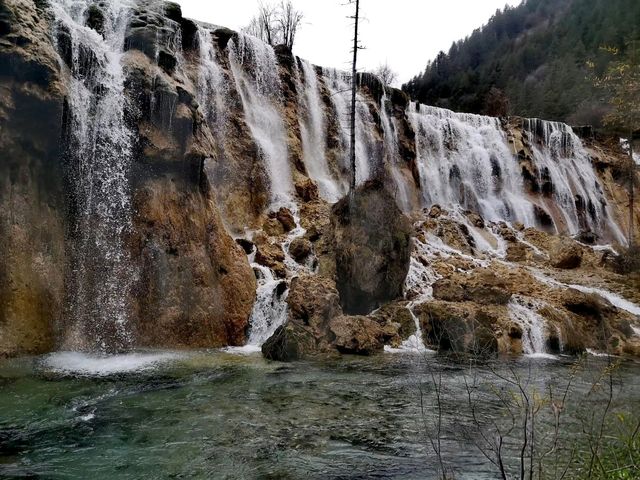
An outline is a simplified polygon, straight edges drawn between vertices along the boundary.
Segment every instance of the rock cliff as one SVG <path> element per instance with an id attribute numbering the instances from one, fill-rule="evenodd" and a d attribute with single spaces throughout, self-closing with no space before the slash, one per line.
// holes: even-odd
<path id="1" fill-rule="evenodd" d="M 247 35 L 183 18 L 178 4 L 156 1 L 83 0 L 73 9 L 60 0 L 0 0 L 0 354 L 40 353 L 59 348 L 111 351 L 140 347 L 260 346 L 266 358 L 289 360 L 320 353 L 372 354 L 388 348 L 409 350 L 430 347 L 453 351 L 530 353 L 579 352 L 587 348 L 639 355 L 640 305 L 637 278 L 615 273 L 615 261 L 629 230 L 624 153 L 616 142 L 580 139 L 567 125 L 528 119 L 503 119 L 461 114 L 413 103 L 400 91 L 383 86 L 373 75 L 358 75 L 356 160 L 358 191 L 349 196 L 348 74 L 311 65 L 281 46 L 274 49 Z"/>

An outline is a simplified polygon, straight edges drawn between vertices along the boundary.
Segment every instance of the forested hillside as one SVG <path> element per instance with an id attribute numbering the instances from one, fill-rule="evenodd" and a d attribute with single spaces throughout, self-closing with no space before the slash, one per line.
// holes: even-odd
<path id="1" fill-rule="evenodd" d="M 617 47 L 624 53 L 629 41 L 640 36 L 640 0 L 525 0 L 521 5 L 498 11 L 485 26 L 474 31 L 469 37 L 453 44 L 448 53 L 441 52 L 434 61 L 429 62 L 424 72 L 415 77 L 403 87 L 413 98 L 423 103 L 449 108 L 458 111 L 498 115 L 506 113 L 566 121 L 575 124 L 587 123 L 599 125 L 606 108 L 604 95 L 593 87 L 587 62 L 593 61 L 596 73 L 604 71 L 611 57 L 602 47 Z"/>

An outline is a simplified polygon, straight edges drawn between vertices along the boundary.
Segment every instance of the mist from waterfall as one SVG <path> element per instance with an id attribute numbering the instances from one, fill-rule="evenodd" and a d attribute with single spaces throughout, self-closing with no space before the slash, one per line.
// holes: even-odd
<path id="1" fill-rule="evenodd" d="M 69 108 L 67 158 L 69 183 L 72 189 L 72 226 L 69 234 L 72 239 L 70 282 L 67 316 L 62 348 L 69 348 L 108 351 L 127 349 L 133 342 L 129 322 L 129 295 L 135 272 L 124 242 L 131 228 L 131 202 L 128 176 L 131 164 L 133 135 L 127 126 L 125 115 L 124 72 L 121 64 L 126 29 L 132 6 L 124 0 L 110 0 L 103 2 L 104 18 L 104 36 L 85 26 L 86 12 L 93 2 L 89 0 L 52 0 L 50 7 L 54 17 L 54 37 L 62 57 L 70 57 L 68 98 Z"/>

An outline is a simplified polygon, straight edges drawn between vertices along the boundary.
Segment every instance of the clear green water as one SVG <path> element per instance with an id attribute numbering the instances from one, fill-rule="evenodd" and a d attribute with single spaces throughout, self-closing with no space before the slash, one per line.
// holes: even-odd
<path id="1" fill-rule="evenodd" d="M 423 387 L 426 421 L 431 425 L 435 417 L 431 372 L 443 381 L 443 456 L 456 469 L 456 478 L 496 478 L 496 474 L 471 441 L 459 433 L 465 418 L 464 378 L 469 378 L 467 368 L 446 358 L 388 354 L 370 358 L 344 358 L 288 364 L 268 363 L 256 355 L 241 356 L 220 352 L 199 352 L 173 355 L 160 354 L 158 364 L 148 364 L 138 358 L 114 358 L 96 362 L 79 356 L 26 358 L 0 362 L 0 478 L 81 479 L 159 479 L 163 478 L 230 479 L 338 479 L 393 478 L 412 479 L 435 478 L 437 466 L 424 433 L 418 386 Z M 506 359 L 476 368 L 480 388 L 495 388 L 495 372 L 518 372 L 531 378 L 532 386 L 542 391 L 561 385 L 568 377 L 574 359 L 544 360 Z M 616 411 L 628 411 L 640 406 L 640 365 L 627 361 L 616 370 Z M 584 394 L 593 386 L 594 374 L 605 364 L 603 359 L 591 359 L 574 384 Z M 487 393 L 477 404 L 483 420 L 504 419 L 495 397 Z M 595 394 L 583 400 L 572 415 L 602 407 L 602 399 Z"/>

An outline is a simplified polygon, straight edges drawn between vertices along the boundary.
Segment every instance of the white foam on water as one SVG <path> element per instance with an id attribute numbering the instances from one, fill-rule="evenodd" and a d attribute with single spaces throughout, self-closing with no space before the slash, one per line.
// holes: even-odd
<path id="1" fill-rule="evenodd" d="M 247 355 L 247 356 L 256 354 L 261 352 L 261 346 L 253 344 L 248 344 L 243 346 L 237 347 L 226 347 L 220 350 L 223 352 L 235 355 Z"/>
<path id="2" fill-rule="evenodd" d="M 97 377 L 108 376 L 116 374 L 148 371 L 186 357 L 185 355 L 173 352 L 139 352 L 116 355 L 105 355 L 76 352 L 56 352 L 43 357 L 41 366 L 46 370 L 67 375 L 71 375 Z"/>
<path id="3" fill-rule="evenodd" d="M 589 355 L 596 357 L 612 357 L 614 356 L 607 353 L 597 351 L 593 349 L 587 348 L 586 351 Z"/>

